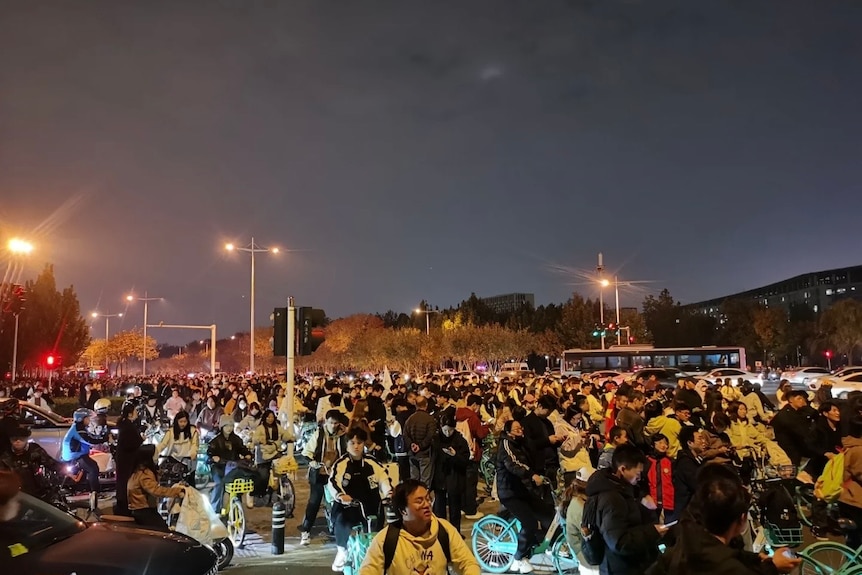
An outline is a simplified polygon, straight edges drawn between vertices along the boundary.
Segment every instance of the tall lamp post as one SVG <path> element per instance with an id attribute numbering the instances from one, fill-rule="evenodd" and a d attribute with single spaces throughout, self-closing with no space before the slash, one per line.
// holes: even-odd
<path id="1" fill-rule="evenodd" d="M 430 335 L 430 314 L 441 313 L 439 310 L 425 309 L 425 310 L 417 308 L 413 311 L 417 314 L 425 314 L 426 324 L 426 335 Z"/>
<path id="2" fill-rule="evenodd" d="M 95 319 L 101 317 L 105 317 L 105 336 L 106 346 L 105 367 L 110 376 L 109 364 L 108 351 L 107 345 L 109 338 L 109 322 L 110 318 L 116 317 L 120 318 L 123 317 L 123 313 L 111 314 L 108 313 L 102 314 L 98 312 L 94 312 L 90 315 Z"/>
<path id="3" fill-rule="evenodd" d="M 137 297 L 131 294 L 125 297 L 128 302 L 140 301 L 144 303 L 143 340 L 143 348 L 142 371 L 142 377 L 146 376 L 146 361 L 147 343 L 148 305 L 150 301 L 162 301 L 165 299 L 161 297 L 149 297 L 146 291 L 144 297 Z"/>
<path id="4" fill-rule="evenodd" d="M 252 236 L 250 245 L 243 247 L 239 247 L 232 243 L 227 243 L 224 248 L 228 251 L 237 251 L 251 253 L 251 282 L 250 305 L 250 350 L 249 371 L 254 374 L 255 368 L 254 352 L 255 350 L 255 336 L 254 332 L 255 328 L 255 253 L 270 253 L 275 254 L 279 253 L 279 248 L 275 247 L 270 248 L 257 245 Z"/>
<path id="5" fill-rule="evenodd" d="M 29 255 L 34 249 L 33 244 L 20 238 L 12 238 L 8 241 L 7 250 L 11 253 L 13 257 L 20 257 Z M 11 377 L 13 384 L 16 380 L 18 344 L 19 320 L 20 313 L 14 313 L 15 323 L 13 344 L 12 372 Z"/>

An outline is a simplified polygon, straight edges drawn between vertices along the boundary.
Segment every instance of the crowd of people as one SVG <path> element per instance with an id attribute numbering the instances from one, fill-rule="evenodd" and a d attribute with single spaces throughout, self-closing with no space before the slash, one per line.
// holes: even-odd
<path id="1" fill-rule="evenodd" d="M 819 391 L 815 398 L 782 382 L 775 405 L 752 383 L 726 380 L 712 386 L 691 378 L 670 389 L 654 380 L 638 379 L 622 384 L 585 378 L 534 377 L 526 380 L 433 376 L 419 380 L 298 377 L 292 406 L 279 376 L 235 376 L 193 378 L 161 376 L 140 380 L 82 382 L 77 391 L 80 406 L 64 443 L 63 460 L 78 459 L 95 493 L 99 488 L 87 450 L 113 436 L 98 433 L 103 395 L 128 394 L 116 428 L 117 513 L 128 513 L 145 526 L 165 526 L 153 509 L 153 497 L 179 494 L 158 484 L 154 462 L 161 456 L 188 463 L 191 480 L 198 451 L 206 448 L 215 485 L 210 498 L 215 509 L 221 508 L 224 482 L 238 462 L 255 460 L 261 482 L 256 494 L 265 488 L 268 466 L 288 442 L 302 438 L 302 455 L 308 461 L 310 494 L 299 529 L 301 545 L 309 545 L 311 529 L 329 492 L 337 549 L 333 570 L 343 570 L 350 529 L 373 509 L 376 515 L 382 500 L 402 496 L 399 512 L 408 514 L 413 494 L 433 514 L 437 532 L 461 533 L 461 518 L 480 519 L 480 463 L 490 458 L 496 470 L 494 490 L 504 508 L 521 521 L 514 571 L 531 573 L 530 556 L 555 517 L 551 489 L 564 494 L 562 509 L 574 547 L 583 534 L 580 523 L 590 500 L 600 502 L 596 526 L 604 545 L 603 574 L 678 573 L 712 547 L 699 544 L 697 537 L 713 537 L 725 546 L 733 544 L 752 471 L 764 465 L 796 469 L 800 481 L 813 482 L 836 453 L 862 445 L 862 393 L 840 402 Z M 26 439 L 26 430 L 15 428 L 0 448 L 0 465 L 19 471 L 45 459 Z M 731 554 L 751 572 L 787 571 L 795 561 L 782 556 L 758 562 L 734 549 L 714 554 Z M 50 406 L 50 393 L 40 383 L 24 381 L 7 392 L 15 398 Z M 839 503 L 843 516 L 862 521 L 862 483 L 848 485 Z M 156 446 L 144 446 L 149 429 L 168 428 Z M 814 535 L 823 536 L 831 525 L 823 513 L 815 517 Z M 692 538 L 674 537 L 674 523 L 689 526 Z M 392 491 L 398 484 L 410 486 L 406 495 Z M 659 562 L 659 543 L 670 546 Z M 422 537 L 405 528 L 401 537 Z M 36 489 L 23 477 L 22 490 Z"/>

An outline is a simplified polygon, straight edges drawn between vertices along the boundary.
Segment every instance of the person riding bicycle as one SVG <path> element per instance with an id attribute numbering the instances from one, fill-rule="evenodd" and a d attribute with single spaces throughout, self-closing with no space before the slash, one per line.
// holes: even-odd
<path id="1" fill-rule="evenodd" d="M 266 494 L 266 490 L 273 461 L 283 453 L 282 448 L 286 443 L 296 440 L 292 428 L 285 428 L 280 425 L 274 412 L 267 410 L 264 414 L 261 422 L 253 433 L 252 443 L 255 448 L 260 450 L 260 460 L 257 461 L 259 478 L 256 482 L 256 487 L 253 495 L 262 496 Z"/>
<path id="2" fill-rule="evenodd" d="M 332 517 L 337 547 L 337 553 L 331 569 L 337 572 L 343 571 L 347 556 L 346 551 L 347 542 L 354 526 L 364 524 L 366 519 L 362 514 L 362 507 L 367 515 L 375 515 L 379 518 L 382 499 L 388 497 L 392 489 L 388 475 L 384 467 L 372 457 L 365 455 L 364 448 L 369 438 L 367 432 L 361 428 L 355 426 L 347 431 L 347 453 L 334 463 L 329 485 L 336 495 L 332 510 Z M 372 530 L 377 530 L 380 525 L 374 525 Z M 361 503 L 361 508 L 355 503 Z"/>
<path id="3" fill-rule="evenodd" d="M 304 518 L 300 526 L 301 537 L 300 545 L 310 545 L 310 531 L 314 523 L 320 507 L 333 465 L 346 451 L 346 439 L 343 432 L 346 428 L 347 418 L 342 412 L 336 409 L 327 411 L 325 422 L 314 431 L 305 445 L 302 453 L 308 460 L 310 492 Z"/>
<path id="4" fill-rule="evenodd" d="M 91 410 L 84 408 L 79 408 L 73 414 L 73 422 L 62 441 L 61 457 L 64 462 L 75 462 L 85 472 L 90 489 L 89 502 L 89 512 L 99 515 L 97 501 L 99 490 L 99 466 L 89 455 L 92 446 L 104 443 L 108 440 L 109 433 L 103 436 L 94 436 L 90 434 Z"/>
<path id="5" fill-rule="evenodd" d="M 392 505 L 398 517 L 397 521 L 388 525 L 373 538 L 358 575 L 405 575 L 446 573 L 450 562 L 461 575 L 479 575 L 480 567 L 458 530 L 444 519 L 436 517 L 432 512 L 434 496 L 423 483 L 414 479 L 407 479 L 394 490 Z"/>
<path id="6" fill-rule="evenodd" d="M 168 458 L 172 458 L 186 465 L 187 469 L 185 481 L 194 486 L 194 476 L 197 464 L 197 457 L 200 440 L 197 428 L 191 424 L 189 414 L 181 409 L 176 415 L 173 421 L 172 428 L 167 431 L 156 448 L 154 458 L 162 455 Z"/>
<path id="7" fill-rule="evenodd" d="M 167 413 L 159 402 L 159 397 L 155 394 L 148 395 L 144 404 L 138 408 L 139 420 L 138 420 L 141 431 L 145 431 L 160 428 L 163 423 L 168 421 Z"/>
<path id="8" fill-rule="evenodd" d="M 127 484 L 128 505 L 136 524 L 149 529 L 168 531 L 167 525 L 157 510 L 157 497 L 183 497 L 185 492 L 184 488 L 180 486 L 164 487 L 159 485 L 154 460 L 154 447 L 150 445 L 142 445 L 135 454 L 135 461 L 134 470 Z"/>
<path id="9" fill-rule="evenodd" d="M 207 452 L 211 462 L 211 468 L 212 478 L 215 484 L 209 498 L 216 513 L 221 512 L 224 493 L 225 477 L 232 469 L 228 469 L 228 464 L 235 468 L 237 462 L 243 459 L 252 460 L 252 453 L 243 443 L 240 437 L 234 433 L 234 422 L 231 416 L 223 415 L 220 420 L 220 433 L 209 442 Z"/>
<path id="10" fill-rule="evenodd" d="M 31 429 L 22 426 L 13 430 L 10 434 L 11 446 L 9 450 L 0 453 L 0 468 L 15 472 L 21 480 L 21 490 L 40 499 L 51 501 L 55 488 L 43 474 L 42 469 L 59 473 L 62 467 L 60 463 L 56 461 L 37 443 L 29 443 L 28 439 L 31 435 Z"/>

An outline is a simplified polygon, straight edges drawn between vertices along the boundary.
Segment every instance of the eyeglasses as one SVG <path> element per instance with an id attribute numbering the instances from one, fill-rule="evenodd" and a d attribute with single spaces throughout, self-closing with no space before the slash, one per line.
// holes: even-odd
<path id="1" fill-rule="evenodd" d="M 433 505 L 435 498 L 433 493 L 428 493 L 425 497 L 413 499 L 412 502 L 415 505 L 419 506 L 423 506 L 427 503 L 429 505 Z"/>

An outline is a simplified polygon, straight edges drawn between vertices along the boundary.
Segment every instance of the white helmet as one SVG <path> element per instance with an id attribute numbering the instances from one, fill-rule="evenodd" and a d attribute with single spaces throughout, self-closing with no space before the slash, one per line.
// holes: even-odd
<path id="1" fill-rule="evenodd" d="M 106 414 L 109 409 L 110 409 L 111 405 L 111 401 L 106 398 L 101 398 L 94 403 L 94 409 L 96 413 L 101 414 Z"/>

